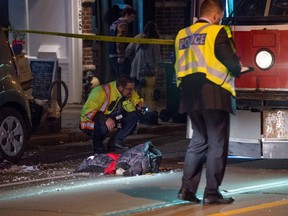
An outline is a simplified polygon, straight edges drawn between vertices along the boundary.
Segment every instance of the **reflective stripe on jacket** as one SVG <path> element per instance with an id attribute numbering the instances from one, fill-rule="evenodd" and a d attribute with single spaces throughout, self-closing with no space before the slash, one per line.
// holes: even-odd
<path id="1" fill-rule="evenodd" d="M 175 42 L 175 52 L 176 56 L 175 69 L 177 78 L 181 80 L 181 78 L 193 73 L 198 73 L 198 72 L 206 74 L 206 78 L 212 82 L 218 85 L 227 90 L 234 96 L 236 95 L 234 85 L 234 79 L 229 73 L 228 69 L 216 58 L 215 53 L 215 44 L 216 38 L 220 30 L 223 28 L 226 30 L 228 38 L 231 38 L 232 36 L 230 29 L 224 26 L 218 25 L 213 25 L 206 23 L 199 22 L 192 25 L 179 31 L 176 37 Z"/>
<path id="2" fill-rule="evenodd" d="M 81 129 L 86 130 L 84 129 L 93 130 L 94 128 L 94 123 L 93 119 L 96 114 L 100 111 L 107 115 L 111 114 L 113 112 L 122 96 L 118 90 L 116 85 L 116 81 L 114 81 L 109 83 L 93 88 L 89 96 L 82 109 L 80 119 L 81 123 L 80 125 Z M 134 90 L 130 98 L 123 101 L 122 106 L 127 112 L 131 112 L 135 110 L 135 108 L 138 103 L 143 101 Z"/>

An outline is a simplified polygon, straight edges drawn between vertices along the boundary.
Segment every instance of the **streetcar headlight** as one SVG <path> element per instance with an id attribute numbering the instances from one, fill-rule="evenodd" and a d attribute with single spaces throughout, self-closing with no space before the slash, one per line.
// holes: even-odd
<path id="1" fill-rule="evenodd" d="M 268 49 L 260 49 L 256 54 L 255 58 L 255 62 L 258 67 L 263 70 L 267 70 L 271 68 L 273 66 L 274 62 L 274 56 L 272 52 Z"/>

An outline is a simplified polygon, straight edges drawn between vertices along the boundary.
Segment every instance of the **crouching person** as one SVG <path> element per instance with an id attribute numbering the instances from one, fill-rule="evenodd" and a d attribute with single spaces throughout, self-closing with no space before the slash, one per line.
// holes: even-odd
<path id="1" fill-rule="evenodd" d="M 136 128 L 140 113 L 137 110 L 138 107 L 143 107 L 143 101 L 134 89 L 134 82 L 132 78 L 127 75 L 121 75 L 115 81 L 95 87 L 91 92 L 81 111 L 81 120 L 80 129 L 85 133 L 92 136 L 93 140 L 93 147 L 94 153 L 102 153 L 106 152 L 104 147 L 103 142 L 109 132 L 113 130 L 116 126 L 118 129 L 117 133 L 112 137 L 111 136 L 108 142 L 107 151 L 124 150 L 128 149 L 123 144 L 126 137 Z"/>

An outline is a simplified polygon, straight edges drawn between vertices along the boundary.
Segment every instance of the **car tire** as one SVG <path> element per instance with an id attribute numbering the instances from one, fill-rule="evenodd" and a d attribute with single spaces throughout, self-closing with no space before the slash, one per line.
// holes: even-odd
<path id="1" fill-rule="evenodd" d="M 22 116 L 16 109 L 9 107 L 5 107 L 0 110 L 0 151 L 3 158 L 15 164 L 22 156 L 25 151 L 27 145 L 28 139 L 28 133 L 27 126 Z"/>

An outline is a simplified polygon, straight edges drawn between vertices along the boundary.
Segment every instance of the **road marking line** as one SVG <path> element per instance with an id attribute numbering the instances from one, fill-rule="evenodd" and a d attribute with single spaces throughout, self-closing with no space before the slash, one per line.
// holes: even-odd
<path id="1" fill-rule="evenodd" d="M 226 192 L 223 192 L 223 195 L 227 196 L 231 195 L 238 194 L 248 193 L 261 190 L 266 190 L 271 188 L 282 187 L 287 186 L 288 185 L 288 181 L 278 181 L 274 182 L 255 185 L 245 187 L 236 189 L 232 189 Z"/>
<path id="2" fill-rule="evenodd" d="M 233 215 L 243 213 L 247 213 L 247 212 L 259 210 L 268 208 L 280 206 L 284 205 L 288 205 L 288 200 L 286 199 L 284 200 L 278 201 L 256 205 L 244 208 L 237 209 L 229 211 L 214 214 L 210 214 L 207 216 L 222 216 Z"/>

